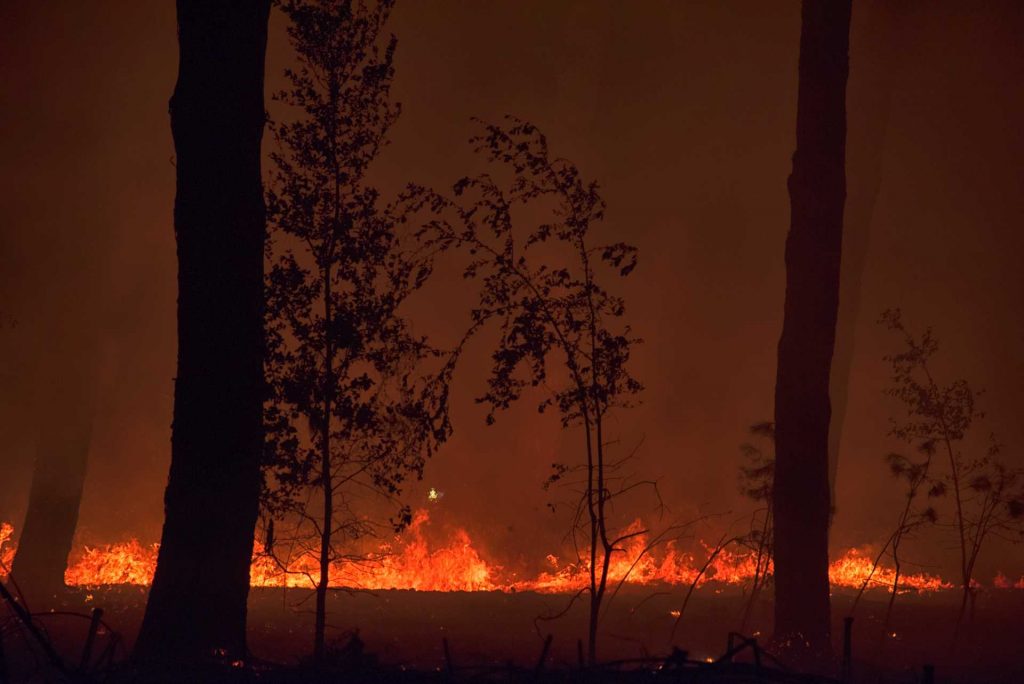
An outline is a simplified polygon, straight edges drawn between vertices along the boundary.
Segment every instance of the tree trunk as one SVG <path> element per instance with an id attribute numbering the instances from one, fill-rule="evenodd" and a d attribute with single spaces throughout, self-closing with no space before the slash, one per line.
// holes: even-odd
<path id="1" fill-rule="evenodd" d="M 179 76 L 169 107 L 176 153 L 177 189 L 174 214 L 178 261 L 178 362 L 172 431 L 172 458 L 165 498 L 165 519 L 157 567 L 135 653 L 142 660 L 195 660 L 212 657 L 243 658 L 249 573 L 260 487 L 260 454 L 262 449 L 263 355 L 263 252 L 266 226 L 259 153 L 264 123 L 263 76 L 270 0 L 178 0 Z"/>
<path id="2" fill-rule="evenodd" d="M 324 402 L 324 432 L 321 438 L 321 465 L 320 484 L 323 496 L 323 519 L 319 542 L 320 546 L 319 563 L 320 574 L 316 590 L 315 624 L 314 637 L 314 659 L 319 662 L 325 661 L 326 653 L 326 602 L 330 579 L 329 575 L 331 554 L 333 515 L 333 487 L 331 455 L 330 422 L 331 408 L 330 393 L 326 390 Z M 327 377 L 331 378 L 333 374 L 331 367 L 332 350 L 329 342 L 327 348 Z M 330 302 L 330 283 L 329 278 L 325 281 L 326 301 Z M 329 324 L 331 320 L 329 305 L 325 305 L 326 312 L 325 321 Z M 325 384 L 325 388 L 333 387 L 333 384 Z"/>
<path id="3" fill-rule="evenodd" d="M 802 7 L 796 146 L 788 185 L 791 203 L 791 221 L 786 243 L 786 285 L 783 330 L 779 344 L 775 401 L 776 461 L 774 488 L 775 549 L 775 639 L 785 648 L 811 662 L 831 652 L 828 566 L 828 532 L 830 513 L 828 439 L 830 416 L 829 381 L 837 315 L 845 186 L 845 89 L 848 72 L 850 0 L 804 0 Z"/>
<path id="4" fill-rule="evenodd" d="M 77 525 L 95 414 L 98 359 L 94 348 L 76 337 L 73 345 L 60 345 L 46 362 L 40 385 L 40 429 L 28 505 L 11 574 L 31 604 L 42 608 L 64 588 L 64 574 Z"/>

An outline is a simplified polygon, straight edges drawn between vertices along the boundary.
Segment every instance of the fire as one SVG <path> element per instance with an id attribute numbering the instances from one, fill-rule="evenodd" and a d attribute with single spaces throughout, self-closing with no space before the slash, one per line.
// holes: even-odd
<path id="1" fill-rule="evenodd" d="M 12 535 L 14 530 L 13 525 L 6 522 L 0 522 L 0 574 L 5 576 L 9 569 L 14 557 L 15 547 L 10 541 Z"/>
<path id="2" fill-rule="evenodd" d="M 570 593 L 586 588 L 590 582 L 586 562 L 564 562 L 553 553 L 546 556 L 546 569 L 529 578 L 519 578 L 481 556 L 466 530 L 454 530 L 442 544 L 432 544 L 428 539 L 429 513 L 423 509 L 417 512 L 409 529 L 400 537 L 378 546 L 364 562 L 345 561 L 331 565 L 330 586 L 369 590 L 406 589 L 425 591 L 533 591 L 543 593 Z M 747 550 L 730 547 L 719 549 L 705 543 L 693 554 L 670 542 L 653 549 L 638 520 L 622 532 L 630 536 L 612 556 L 608 584 L 687 586 L 691 585 L 742 586 L 751 583 L 756 567 L 755 555 Z M 156 566 L 158 545 L 132 541 L 100 546 L 85 546 L 72 554 L 64 579 L 69 586 L 90 587 L 113 584 L 150 585 Z M 254 587 L 313 587 L 319 580 L 319 565 L 314 554 L 298 554 L 283 565 L 265 553 L 257 541 L 251 568 L 251 582 Z M 868 549 L 848 549 L 829 566 L 832 586 L 858 590 L 870 575 L 868 589 L 891 590 L 896 570 L 881 565 L 872 572 L 873 556 Z M 900 574 L 899 592 L 935 592 L 954 588 L 953 584 L 936 575 L 924 573 Z M 0 523 L 0 577 L 7 573 L 16 550 L 10 523 Z M 996 589 L 1024 589 L 1024 575 L 1015 581 L 999 573 L 991 585 Z"/>
<path id="3" fill-rule="evenodd" d="M 1000 572 L 995 577 L 993 581 L 993 586 L 999 589 L 1024 589 L 1024 574 L 1015 581 L 1010 580 L 1007 576 Z"/>
<path id="4" fill-rule="evenodd" d="M 500 588 L 493 578 L 495 569 L 481 558 L 465 530 L 457 530 L 446 545 L 432 549 L 424 536 L 424 526 L 429 522 L 429 515 L 424 509 L 416 512 L 404 539 L 383 545 L 373 555 L 372 559 L 362 563 L 348 562 L 331 565 L 329 585 L 370 590 L 395 589 L 412 589 L 426 591 L 486 591 Z M 252 586 L 272 586 L 311 587 L 319 582 L 319 564 L 315 557 L 305 554 L 293 559 L 283 569 L 276 561 L 265 554 L 261 545 L 257 544 L 251 571 Z"/>
<path id="5" fill-rule="evenodd" d="M 867 551 L 853 548 L 846 551 L 844 555 L 830 564 L 830 583 L 834 586 L 841 586 L 858 590 L 868 579 L 868 588 L 891 588 L 896 577 L 895 569 L 882 566 L 877 567 L 872 575 L 873 556 Z M 940 577 L 924 573 L 910 574 L 901 573 L 899 580 L 899 591 L 930 592 L 954 588 L 952 584 L 945 581 Z"/>
<path id="6" fill-rule="evenodd" d="M 85 546 L 79 553 L 73 555 L 68 567 L 65 571 L 65 583 L 70 586 L 93 586 L 113 584 L 142 585 L 150 585 L 156 566 L 158 544 L 143 545 L 134 539 L 125 542 L 98 547 Z"/>
<path id="7" fill-rule="evenodd" d="M 755 560 L 751 554 L 722 549 L 701 575 L 701 565 L 692 554 L 679 550 L 676 544 L 669 542 L 659 549 L 651 548 L 648 536 L 640 533 L 642 526 L 637 520 L 623 531 L 623 535 L 634 535 L 612 555 L 608 576 L 609 586 L 625 583 L 639 585 L 663 584 L 674 585 L 688 585 L 694 582 L 699 586 L 712 581 L 725 584 L 744 584 L 754 576 Z M 550 555 L 546 558 L 554 569 L 539 574 L 536 578 L 517 582 L 513 585 L 516 590 L 529 590 L 544 593 L 562 593 L 579 591 L 589 585 L 589 571 L 586 563 L 571 563 L 561 566 L 557 557 Z M 715 549 L 702 543 L 706 555 L 710 556 Z"/>

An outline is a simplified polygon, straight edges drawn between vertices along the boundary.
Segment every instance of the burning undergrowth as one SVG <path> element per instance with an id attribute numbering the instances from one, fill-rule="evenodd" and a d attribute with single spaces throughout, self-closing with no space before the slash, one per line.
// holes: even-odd
<path id="1" fill-rule="evenodd" d="M 526 576 L 487 559 L 464 529 L 457 528 L 440 535 L 432 526 L 428 511 L 419 510 L 405 533 L 379 545 L 366 561 L 334 563 L 330 577 L 330 586 L 369 590 L 394 589 L 445 592 L 469 591 L 530 592 L 570 595 L 588 586 L 587 565 L 573 560 L 574 554 L 546 556 L 543 570 Z M 745 587 L 756 573 L 756 554 L 739 544 L 718 549 L 702 542 L 688 550 L 672 540 L 652 549 L 647 534 L 637 534 L 628 540 L 614 558 L 609 571 L 610 585 L 645 586 L 695 586 Z M 72 552 L 64 578 L 68 586 L 149 585 L 155 572 L 158 544 L 145 544 L 132 539 L 119 543 L 81 546 Z M 309 553 L 293 554 L 284 565 L 265 553 L 261 542 L 256 542 L 251 569 L 251 586 L 312 588 L 318 580 L 318 559 Z M 853 548 L 836 555 L 829 569 L 833 587 L 858 590 L 863 586 L 889 591 L 896 571 L 884 565 L 874 566 L 874 554 L 870 548 Z M 937 575 L 926 573 L 903 573 L 899 580 L 900 591 L 925 593 L 951 590 L 956 585 Z M 16 551 L 13 526 L 4 522 L 0 526 L 0 573 L 6 574 Z M 1024 589 L 1024 579 L 998 573 L 990 585 L 997 590 Z"/>

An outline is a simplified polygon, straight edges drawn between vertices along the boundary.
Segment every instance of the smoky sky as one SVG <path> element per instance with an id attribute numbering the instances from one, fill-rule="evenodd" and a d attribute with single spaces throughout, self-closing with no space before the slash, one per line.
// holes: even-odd
<path id="1" fill-rule="evenodd" d="M 662 497 L 679 519 L 719 511 L 727 521 L 750 507 L 736 495 L 736 468 L 748 425 L 770 418 L 784 290 L 783 246 L 789 218 L 786 184 L 794 145 L 799 27 L 799 2 L 400 1 L 400 0 L 389 27 L 399 39 L 394 94 L 403 112 L 372 174 L 387 197 L 411 180 L 440 188 L 483 167 L 467 142 L 476 116 L 493 122 L 510 113 L 541 126 L 555 151 L 601 185 L 609 209 L 597 235 L 636 244 L 641 266 L 621 287 L 634 330 L 646 341 L 635 353 L 633 371 L 647 386 L 641 407 L 614 417 L 615 449 L 638 452 L 632 471 L 658 479 Z M 177 73 L 174 3 L 51 1 L 0 5 L 0 218 L 0 310 L 18 323 L 1 331 L 0 519 L 21 522 L 37 436 L 57 423 L 68 402 L 94 402 L 96 415 L 79 533 L 81 540 L 158 539 L 169 454 L 175 351 L 176 268 L 172 216 L 174 168 L 166 105 Z M 844 273 L 845 321 L 853 350 L 836 494 L 835 546 L 877 543 L 896 514 L 901 490 L 885 469 L 883 455 L 903 446 L 887 437 L 889 417 L 900 411 L 883 393 L 888 377 L 883 358 L 898 342 L 875 322 L 883 309 L 900 305 L 908 325 L 934 328 L 942 346 L 936 370 L 948 381 L 963 376 L 985 391 L 978 443 L 992 431 L 1007 445 L 1006 459 L 1022 466 L 1024 387 L 1022 294 L 1024 113 L 1024 8 L 1015 2 L 854 2 L 849 88 L 847 244 L 864 251 L 861 273 Z M 578 458 L 578 435 L 561 432 L 554 416 L 539 417 L 530 398 L 487 428 L 475 403 L 487 366 L 487 335 L 474 344 L 455 385 L 455 434 L 407 494 L 416 506 L 430 485 L 444 491 L 443 519 L 467 527 L 495 557 L 541 555 L 558 546 L 567 521 L 550 513 L 542 484 L 552 462 Z M 417 303 L 416 318 L 440 335 L 464 321 L 458 273 L 449 272 Z M 268 93 L 283 85 L 281 71 L 291 61 L 280 15 L 273 16 L 267 63 Z M 95 396 L 75 399 L 62 394 L 61 375 L 82 362 L 96 365 Z M 1021 571 L 1020 551 L 993 550 L 982 565 Z M 918 545 L 921 562 L 942 563 L 950 549 Z"/>

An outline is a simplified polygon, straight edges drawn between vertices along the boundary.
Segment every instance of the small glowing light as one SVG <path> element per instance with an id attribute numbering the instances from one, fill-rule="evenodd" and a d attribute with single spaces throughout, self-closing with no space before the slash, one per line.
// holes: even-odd
<path id="1" fill-rule="evenodd" d="M 681 614 L 681 611 L 677 609 L 673 609 L 675 610 L 671 610 L 669 614 L 673 617 L 675 618 L 679 618 Z"/>
<path id="2" fill-rule="evenodd" d="M 715 660 L 711 657 L 707 657 L 703 660 L 707 663 L 713 663 L 714 661 Z"/>
<path id="3" fill-rule="evenodd" d="M 435 503 L 440 500 L 444 496 L 444 492 L 440 491 L 433 487 L 431 487 L 428 492 L 427 497 L 430 502 Z"/>

